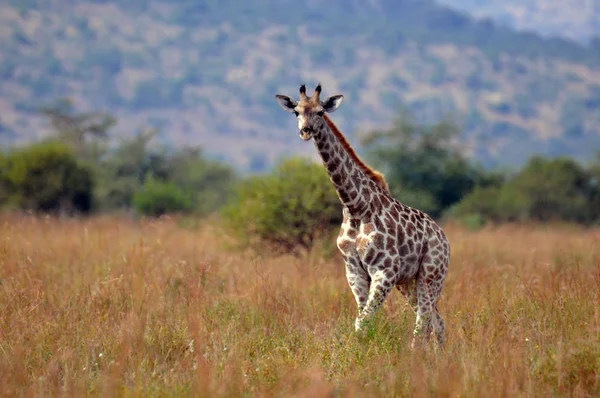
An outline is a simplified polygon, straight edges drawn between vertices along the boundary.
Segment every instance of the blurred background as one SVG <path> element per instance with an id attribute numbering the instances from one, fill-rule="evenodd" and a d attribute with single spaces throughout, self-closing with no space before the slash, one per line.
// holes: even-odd
<path id="1" fill-rule="evenodd" d="M 297 96 L 299 85 L 305 83 L 311 91 L 319 80 L 326 96 L 343 93 L 346 101 L 332 117 L 366 161 L 384 172 L 395 196 L 438 217 L 455 217 L 475 226 L 488 222 L 556 220 L 590 224 L 598 222 L 600 207 L 600 0 L 327 0 L 259 0 L 244 2 L 229 0 L 1 0 L 0 7 L 0 205 L 10 209 L 95 212 L 132 210 L 153 216 L 173 211 L 207 215 L 228 203 L 239 205 L 261 178 L 289 178 L 289 174 L 314 170 L 288 158 L 299 157 L 319 160 L 314 146 L 298 139 L 295 119 L 278 108 L 274 94 Z"/>

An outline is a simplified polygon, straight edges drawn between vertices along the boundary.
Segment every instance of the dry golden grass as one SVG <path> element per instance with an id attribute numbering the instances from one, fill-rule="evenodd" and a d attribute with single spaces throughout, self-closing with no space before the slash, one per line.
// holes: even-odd
<path id="1" fill-rule="evenodd" d="M 472 232 L 453 226 L 446 227 L 452 246 L 452 260 L 440 307 L 447 324 L 447 344 L 445 352 L 409 351 L 414 316 L 398 292 L 392 293 L 374 327 L 358 337 L 352 330 L 356 304 L 346 283 L 341 259 L 326 260 L 316 255 L 305 259 L 263 257 L 226 249 L 208 225 L 196 230 L 181 228 L 172 220 L 133 222 L 110 217 L 67 221 L 23 216 L 0 217 L 0 383 L 2 396 L 282 396 L 496 396 L 600 396 L 600 231 L 565 227 L 501 227 Z"/>

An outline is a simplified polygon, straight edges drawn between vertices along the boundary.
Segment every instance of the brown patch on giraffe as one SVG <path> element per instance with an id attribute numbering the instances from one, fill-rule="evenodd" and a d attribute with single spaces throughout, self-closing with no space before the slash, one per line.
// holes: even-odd
<path id="1" fill-rule="evenodd" d="M 340 191 L 342 192 L 338 192 L 339 197 L 342 202 L 346 203 L 350 201 L 350 198 L 347 192 L 345 191 Z"/>
<path id="2" fill-rule="evenodd" d="M 389 207 L 391 203 L 389 199 L 385 195 L 381 195 L 380 197 L 382 205 L 385 208 Z"/>
<path id="3" fill-rule="evenodd" d="M 403 256 L 407 255 L 409 252 L 409 250 L 407 244 L 402 244 L 404 245 L 400 246 L 400 255 Z"/>
<path id="4" fill-rule="evenodd" d="M 396 244 L 396 242 L 394 238 L 390 236 L 386 238 L 386 247 L 388 250 L 395 246 Z"/>
<path id="5" fill-rule="evenodd" d="M 383 224 L 380 218 L 378 217 L 377 216 L 374 220 L 374 223 L 377 230 L 382 231 L 384 229 Z"/>
<path id="6" fill-rule="evenodd" d="M 357 232 L 355 228 L 350 228 L 347 232 L 347 236 L 352 239 L 354 239 L 356 238 Z"/>
<path id="7" fill-rule="evenodd" d="M 397 230 L 396 239 L 397 237 L 397 244 L 400 245 L 404 244 L 405 239 L 404 232 L 401 228 L 400 225 Z"/>
<path id="8" fill-rule="evenodd" d="M 380 200 L 378 196 L 375 196 L 371 202 L 370 205 L 371 210 L 375 213 L 378 214 L 382 210 L 382 206 Z"/>
<path id="9" fill-rule="evenodd" d="M 409 223 L 407 223 L 406 228 L 405 228 L 407 236 L 412 237 L 415 231 L 413 224 Z"/>
<path id="10" fill-rule="evenodd" d="M 394 219 L 388 214 L 385 218 L 384 221 L 386 227 L 390 232 L 387 233 L 392 233 L 391 231 L 394 231 L 396 228 L 396 223 Z"/>
<path id="11" fill-rule="evenodd" d="M 334 183 L 335 184 L 339 186 L 341 184 L 342 180 L 342 174 L 340 173 L 335 173 L 331 175 L 331 179 Z"/>
<path id="12" fill-rule="evenodd" d="M 370 248 L 367 252 L 366 256 L 364 258 L 364 262 L 368 264 L 372 264 L 373 259 L 375 255 L 375 250 L 374 248 Z"/>
<path id="13" fill-rule="evenodd" d="M 379 233 L 380 234 L 376 234 L 373 239 L 373 243 L 376 248 L 380 250 L 383 250 L 385 247 L 384 243 L 384 239 L 383 235 Z"/>
<path id="14" fill-rule="evenodd" d="M 378 251 L 374 258 L 372 260 L 372 264 L 376 264 L 380 263 L 381 260 L 384 255 L 384 254 L 382 251 Z"/>
<path id="15" fill-rule="evenodd" d="M 368 245 L 368 240 L 364 238 L 359 237 L 356 241 L 357 246 L 357 250 L 358 254 L 362 256 Z"/>
<path id="16" fill-rule="evenodd" d="M 350 240 L 346 239 L 338 243 L 338 247 L 343 253 L 347 253 L 351 251 L 352 250 L 353 242 Z"/>
<path id="17" fill-rule="evenodd" d="M 372 233 L 375 229 L 375 228 L 372 223 L 365 223 L 367 224 L 363 224 L 363 233 L 366 235 L 368 235 Z"/>
<path id="18" fill-rule="evenodd" d="M 348 154 L 350 158 L 361 170 L 364 174 L 375 182 L 379 186 L 386 191 L 389 192 L 389 188 L 384 176 L 382 173 L 373 169 L 360 160 L 360 159 L 352 147 L 351 147 L 346 138 L 337 127 L 334 122 L 330 119 L 328 115 L 324 114 L 323 118 L 325 122 L 339 142 Z"/>

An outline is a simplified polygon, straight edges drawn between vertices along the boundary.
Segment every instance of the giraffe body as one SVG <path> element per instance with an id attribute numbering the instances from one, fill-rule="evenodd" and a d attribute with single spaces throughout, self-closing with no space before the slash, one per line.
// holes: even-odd
<path id="1" fill-rule="evenodd" d="M 437 304 L 448 269 L 450 250 L 449 242 L 441 228 L 426 213 L 405 205 L 391 196 L 383 176 L 360 161 L 339 130 L 324 112 L 333 112 L 340 104 L 343 97 L 334 96 L 320 102 L 319 96 L 321 89 L 319 84 L 312 97 L 306 97 L 304 85 L 300 90 L 300 101 L 296 102 L 285 96 L 276 96 L 283 109 L 296 113 L 302 140 L 313 140 L 343 206 L 343 221 L 337 241 L 337 245 L 344 258 L 347 280 L 357 302 L 358 315 L 355 321 L 355 330 L 360 330 L 367 319 L 377 311 L 394 287 L 398 288 L 409 301 L 417 316 L 414 332 L 413 347 L 419 336 L 429 337 L 434 331 L 440 344 L 444 342 L 444 323 L 437 309 Z"/>

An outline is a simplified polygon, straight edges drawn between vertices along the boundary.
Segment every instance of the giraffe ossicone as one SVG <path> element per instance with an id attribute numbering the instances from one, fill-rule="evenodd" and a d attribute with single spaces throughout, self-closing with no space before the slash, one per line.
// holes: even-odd
<path id="1" fill-rule="evenodd" d="M 391 196 L 384 176 L 361 161 L 344 136 L 327 114 L 335 111 L 343 101 L 343 95 L 334 95 L 324 100 L 320 99 L 322 85 L 318 84 L 312 96 L 306 96 L 306 86 L 300 86 L 300 97 L 298 101 L 284 95 L 276 95 L 276 100 L 285 111 L 294 113 L 297 119 L 300 137 L 307 142 L 312 138 L 343 207 L 343 220 L 336 244 L 344 257 L 347 280 L 357 302 L 358 312 L 355 322 L 355 329 L 360 330 L 367 319 L 377 311 L 391 291 L 395 287 L 407 298 L 416 314 L 413 342 L 413 347 L 421 336 L 429 338 L 434 332 L 440 345 L 444 344 L 444 322 L 438 310 L 437 305 L 448 269 L 450 254 L 450 246 L 447 238 L 441 227 L 428 215 L 421 211 L 405 205 Z"/>

